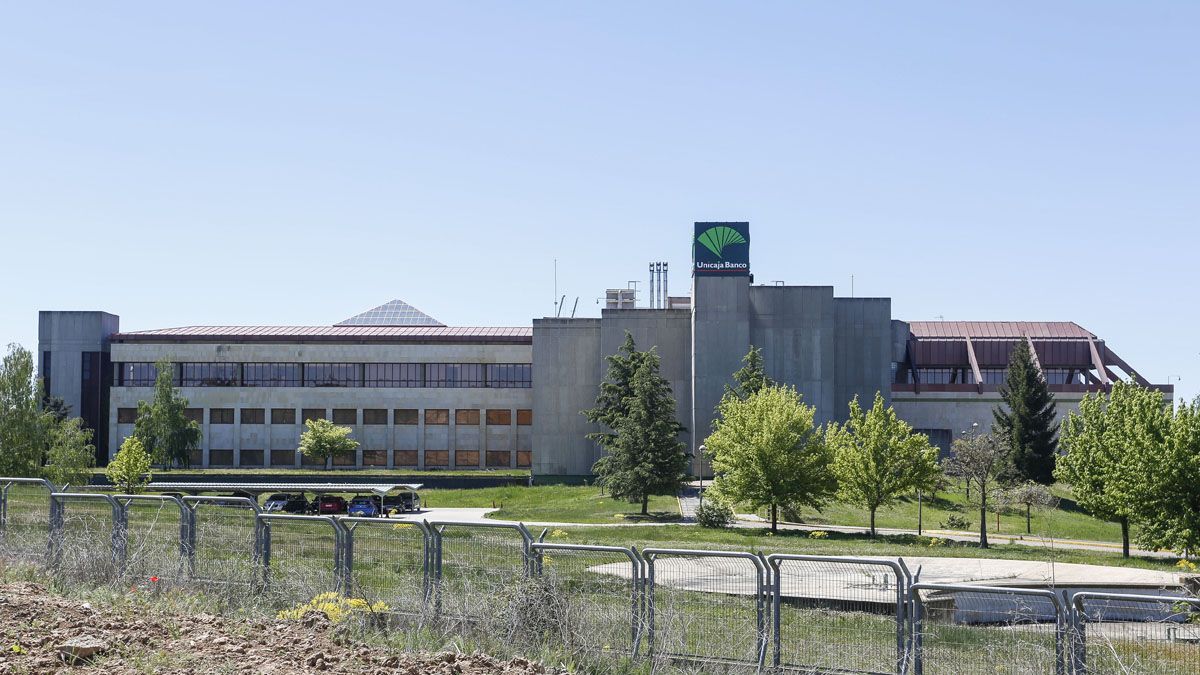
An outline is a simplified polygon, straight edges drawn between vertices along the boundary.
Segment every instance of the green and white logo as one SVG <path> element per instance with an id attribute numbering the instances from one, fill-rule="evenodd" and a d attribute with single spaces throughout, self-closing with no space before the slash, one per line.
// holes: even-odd
<path id="1" fill-rule="evenodd" d="M 697 236 L 697 241 L 719 258 L 724 258 L 723 251 L 727 245 L 747 243 L 746 239 L 741 233 L 729 226 L 722 225 L 709 228 Z"/>

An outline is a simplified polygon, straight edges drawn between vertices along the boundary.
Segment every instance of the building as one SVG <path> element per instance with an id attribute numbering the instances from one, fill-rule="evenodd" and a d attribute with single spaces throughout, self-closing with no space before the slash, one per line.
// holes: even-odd
<path id="1" fill-rule="evenodd" d="M 756 285 L 750 272 L 748 223 L 695 223 L 691 297 L 668 296 L 665 273 L 652 269 L 650 307 L 637 308 L 623 295 L 596 318 L 542 318 L 514 328 L 448 327 L 398 299 L 331 326 L 198 326 L 120 333 L 118 316 L 101 312 L 42 312 L 40 318 L 40 369 L 52 394 L 62 396 L 97 433 L 98 459 L 104 463 L 132 431 L 138 401 L 151 398 L 157 360 L 171 361 L 174 379 L 204 433 L 193 463 L 207 467 L 290 467 L 304 465 L 296 446 L 305 420 L 319 417 L 352 427 L 361 448 L 339 466 L 405 468 L 529 468 L 538 475 L 587 475 L 600 451 L 585 435 L 596 430 L 579 412 L 592 406 L 605 372 L 605 361 L 630 333 L 641 348 L 655 347 L 676 397 L 688 446 L 696 456 L 726 385 L 752 345 L 761 348 L 769 377 L 795 386 L 823 422 L 844 420 L 852 397 L 868 400 L 881 391 L 901 416 L 947 452 L 954 435 L 975 425 L 988 430 L 1011 349 L 1020 342 L 1029 343 L 1064 415 L 1088 392 L 1104 390 L 1122 376 L 1150 385 L 1097 336 L 1070 322 L 908 322 L 892 319 L 890 298 L 837 298 L 831 286 Z M 1170 398 L 1171 386 L 1158 386 Z"/>

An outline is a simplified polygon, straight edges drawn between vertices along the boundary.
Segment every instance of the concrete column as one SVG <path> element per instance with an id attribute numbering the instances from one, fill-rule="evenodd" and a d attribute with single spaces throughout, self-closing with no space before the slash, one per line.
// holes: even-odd
<path id="1" fill-rule="evenodd" d="M 452 470 L 456 468 L 456 453 L 457 449 L 456 430 L 456 410 L 453 408 L 448 408 L 448 465 L 447 469 Z"/>
<path id="2" fill-rule="evenodd" d="M 233 467 L 241 467 L 241 460 L 240 456 L 241 448 L 241 436 L 240 432 L 241 422 L 241 408 L 234 406 L 233 435 Z"/>
<path id="3" fill-rule="evenodd" d="M 488 439 L 486 419 L 486 409 L 479 409 L 479 421 L 478 430 L 480 437 L 479 448 L 479 468 L 486 468 L 486 457 L 488 449 Z"/>
<path id="4" fill-rule="evenodd" d="M 395 412 L 395 408 L 389 408 L 387 412 L 387 429 L 386 440 L 384 449 L 387 457 L 386 466 L 390 469 L 395 468 L 394 453 L 396 449 L 394 416 Z"/>
<path id="5" fill-rule="evenodd" d="M 264 408 L 264 419 L 263 428 L 265 436 L 263 441 L 264 451 L 264 467 L 269 468 L 272 466 L 271 458 L 272 446 L 271 409 L 270 407 Z"/>
<path id="6" fill-rule="evenodd" d="M 355 449 L 356 455 L 356 468 L 363 468 L 363 445 L 362 443 L 365 438 L 365 430 L 362 417 L 362 410 L 356 408 L 355 433 L 359 442 L 359 446 Z"/>
<path id="7" fill-rule="evenodd" d="M 417 445 L 418 457 L 418 461 L 417 465 L 418 469 L 425 469 L 425 453 L 426 449 L 425 428 L 425 408 L 418 408 L 418 420 L 417 424 L 418 428 L 417 434 L 418 438 Z"/>
<path id="8" fill-rule="evenodd" d="M 519 447 L 518 438 L 517 409 L 510 409 L 510 425 L 509 446 L 510 464 L 509 469 L 516 469 L 516 457 Z"/>
<path id="9" fill-rule="evenodd" d="M 209 468 L 210 464 L 210 409 L 201 407 L 202 413 L 202 468 Z"/>
<path id="10" fill-rule="evenodd" d="M 295 408 L 295 426 L 298 433 L 303 429 L 303 420 L 302 416 L 303 410 L 302 408 Z M 293 466 L 300 465 L 303 459 L 297 442 L 297 447 L 294 452 Z"/>

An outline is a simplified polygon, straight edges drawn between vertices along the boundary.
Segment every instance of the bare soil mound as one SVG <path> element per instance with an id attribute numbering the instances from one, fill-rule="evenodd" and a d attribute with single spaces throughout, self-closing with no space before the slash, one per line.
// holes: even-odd
<path id="1" fill-rule="evenodd" d="M 0 584 L 0 674 L 69 672 L 76 673 L 103 672 L 110 675 L 151 672 L 176 674 L 199 673 L 258 673 L 277 675 L 292 673 L 440 674 L 483 675 L 539 675 L 549 672 L 544 666 L 521 659 L 500 660 L 484 655 L 404 653 L 350 643 L 336 633 L 323 613 L 311 612 L 298 621 L 254 620 L 233 619 L 207 614 L 176 616 L 157 614 L 152 609 L 135 611 L 100 608 L 51 594 L 43 586 L 31 583 Z"/>

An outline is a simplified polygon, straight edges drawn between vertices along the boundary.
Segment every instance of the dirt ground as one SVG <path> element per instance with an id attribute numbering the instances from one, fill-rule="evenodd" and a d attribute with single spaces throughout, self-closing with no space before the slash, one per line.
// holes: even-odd
<path id="1" fill-rule="evenodd" d="M 33 583 L 0 584 L 0 674 L 35 673 L 105 673 L 109 675 L 140 673 L 258 673 L 280 675 L 291 673 L 440 674 L 482 675 L 489 674 L 533 675 L 550 672 L 544 666 L 521 659 L 502 661 L 483 655 L 405 653 L 346 643 L 322 613 L 310 612 L 297 621 L 231 619 L 207 614 L 184 616 L 157 615 L 147 610 L 93 608 L 90 604 L 60 597 Z M 90 640 L 101 651 L 84 663 L 69 666 L 61 652 L 67 642 L 86 643 Z M 72 652 L 79 655 L 89 649 L 84 643 Z"/>

